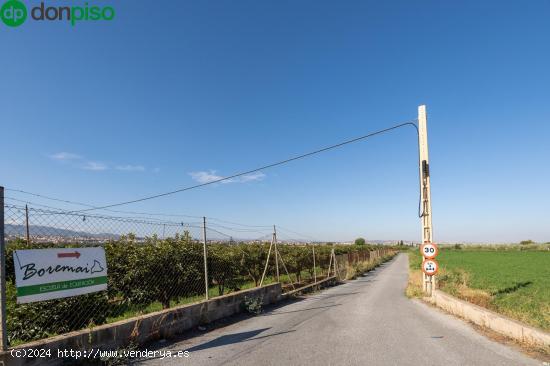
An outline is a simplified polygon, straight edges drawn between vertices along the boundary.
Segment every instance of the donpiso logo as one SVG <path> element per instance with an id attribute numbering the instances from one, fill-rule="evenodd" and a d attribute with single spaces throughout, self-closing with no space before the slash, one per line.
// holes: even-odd
<path id="1" fill-rule="evenodd" d="M 0 9 L 0 17 L 4 23 L 8 26 L 13 27 L 17 27 L 24 23 L 27 17 L 27 9 L 25 5 L 21 1 L 17 0 L 9 0 L 4 3 Z"/>
<path id="2" fill-rule="evenodd" d="M 82 6 L 47 6 L 43 0 L 40 5 L 30 8 L 30 18 L 35 21 L 69 21 L 73 27 L 78 21 L 94 21 L 105 20 L 109 21 L 115 18 L 115 11 L 113 7 L 109 6 L 102 7 L 91 5 L 86 1 Z M 24 23 L 27 18 L 27 7 L 19 0 L 7 0 L 0 9 L 0 16 L 5 24 L 11 27 L 17 27 Z"/>

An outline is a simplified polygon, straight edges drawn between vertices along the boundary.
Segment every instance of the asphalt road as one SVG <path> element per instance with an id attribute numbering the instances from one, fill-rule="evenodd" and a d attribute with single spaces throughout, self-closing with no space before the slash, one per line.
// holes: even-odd
<path id="1" fill-rule="evenodd" d="M 324 291 L 301 300 L 268 310 L 263 314 L 174 343 L 158 343 L 156 349 L 175 352 L 186 350 L 190 351 L 189 358 L 151 359 L 138 363 L 148 365 L 356 365 L 485 365 L 543 365 L 515 350 L 485 338 L 462 321 L 417 301 L 407 299 L 404 295 L 407 278 L 408 259 L 404 253 L 362 278 Z"/>

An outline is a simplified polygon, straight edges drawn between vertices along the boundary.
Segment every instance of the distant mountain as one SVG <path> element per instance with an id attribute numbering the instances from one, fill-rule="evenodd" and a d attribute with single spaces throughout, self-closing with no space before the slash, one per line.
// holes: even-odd
<path id="1" fill-rule="evenodd" d="M 33 225 L 28 229 L 31 236 L 36 236 L 55 237 L 53 236 L 62 237 L 83 237 L 107 239 L 117 239 L 121 236 L 119 235 L 108 233 L 100 233 L 96 234 L 82 231 L 75 231 L 47 226 Z M 26 236 L 26 227 L 22 225 L 5 224 L 5 236 Z"/>

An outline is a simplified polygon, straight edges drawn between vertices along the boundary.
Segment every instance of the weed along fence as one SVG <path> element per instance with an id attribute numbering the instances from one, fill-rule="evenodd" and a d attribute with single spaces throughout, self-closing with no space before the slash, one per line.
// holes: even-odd
<path id="1" fill-rule="evenodd" d="M 190 222 L 177 222 L 133 216 L 120 217 L 24 206 L 1 202 L 2 214 L 0 219 L 3 255 L 2 282 L 5 286 L 2 296 L 3 349 L 75 331 L 87 329 L 163 310 L 280 282 L 284 293 L 335 276 L 342 279 L 351 278 L 374 263 L 393 253 L 392 249 L 374 246 L 311 244 L 281 242 L 274 231 L 256 239 L 236 240 L 222 231 L 222 225 L 199 220 Z M 242 229 L 243 235 L 251 236 L 252 230 Z"/>
<path id="2" fill-rule="evenodd" d="M 336 255 L 336 277 L 341 280 L 352 279 L 361 274 L 373 268 L 382 262 L 386 261 L 389 257 L 393 256 L 396 252 L 395 250 L 387 248 L 382 248 L 378 249 L 374 249 L 362 251 L 345 251 L 345 253 Z"/>

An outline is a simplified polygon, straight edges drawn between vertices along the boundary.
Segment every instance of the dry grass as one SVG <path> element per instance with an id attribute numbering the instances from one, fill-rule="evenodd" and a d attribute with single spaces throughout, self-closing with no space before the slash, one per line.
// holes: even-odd
<path id="1" fill-rule="evenodd" d="M 550 323 L 550 303 L 546 302 L 538 307 L 531 306 L 531 302 L 541 297 L 540 293 L 536 292 L 530 296 L 524 295 L 521 298 L 521 302 L 525 307 L 512 306 L 508 307 L 497 307 L 494 302 L 500 297 L 508 295 L 502 291 L 473 288 L 472 284 L 474 281 L 471 273 L 461 268 L 456 268 L 447 269 L 443 266 L 438 274 L 437 287 L 456 297 L 469 302 L 495 311 L 528 324 L 536 325 Z M 535 347 L 512 340 L 495 332 L 473 324 L 474 328 L 493 339 L 506 344 L 518 346 L 525 352 L 531 356 L 545 362 L 550 362 L 550 349 L 546 348 Z M 409 297 L 416 297 L 420 298 L 424 296 L 422 289 L 422 272 L 418 269 L 420 266 L 420 262 L 415 252 L 409 258 L 410 263 L 408 285 L 406 289 L 406 295 Z M 532 307 L 541 310 L 535 311 L 543 320 L 536 324 L 533 320 L 533 315 Z M 498 279 L 503 276 L 501 271 L 494 277 Z M 525 311 L 526 308 L 531 311 Z M 534 305 L 538 305 L 535 301 Z"/>
<path id="2" fill-rule="evenodd" d="M 354 279 L 363 274 L 370 271 L 385 262 L 393 258 L 397 253 L 389 254 L 380 258 L 368 261 L 362 262 L 357 263 L 353 265 L 347 265 L 346 268 L 345 279 L 348 280 Z"/>
<path id="3" fill-rule="evenodd" d="M 408 284 L 406 290 L 406 296 L 410 298 L 416 297 L 419 298 L 424 296 L 422 288 L 422 272 L 419 270 L 415 270 L 409 269 L 409 273 Z"/>
<path id="4" fill-rule="evenodd" d="M 472 289 L 466 286 L 462 286 L 458 288 L 459 297 L 469 302 L 477 305 L 482 307 L 489 308 L 492 297 L 490 294 L 485 291 L 477 289 Z"/>
<path id="5" fill-rule="evenodd" d="M 468 287 L 468 282 L 469 276 L 467 272 L 461 271 L 455 272 L 452 277 L 454 281 L 450 283 L 445 281 L 445 278 L 449 278 L 449 274 L 445 274 L 445 271 L 440 271 L 440 278 L 444 278 L 438 282 L 439 286 L 445 286 L 446 290 L 455 296 L 470 303 L 489 308 L 492 298 L 491 294 L 485 291 Z M 423 297 L 424 293 L 422 290 L 422 271 L 409 269 L 409 279 L 405 293 L 409 298 L 414 297 Z"/>
<path id="6" fill-rule="evenodd" d="M 448 292 L 459 298 L 482 307 L 490 308 L 492 297 L 490 293 L 484 290 L 471 288 L 469 285 L 470 283 L 470 274 L 462 269 L 458 269 L 451 272 L 442 269 L 439 274 L 438 281 L 438 287 L 443 288 Z"/>
<path id="7" fill-rule="evenodd" d="M 463 270 L 456 270 L 450 273 L 444 270 L 439 271 L 438 280 L 438 287 L 445 288 L 446 291 L 455 296 L 474 304 L 484 307 L 489 308 L 492 296 L 489 292 L 482 290 L 469 287 L 470 276 L 469 273 Z M 409 273 L 408 284 L 406 290 L 406 296 L 410 298 L 415 297 L 419 298 L 425 296 L 422 287 L 422 274 L 421 270 L 409 268 Z"/>
<path id="8" fill-rule="evenodd" d="M 550 276 L 550 252 L 546 251 L 508 250 L 466 250 L 442 249 L 438 258 L 441 267 L 437 277 L 437 287 L 442 290 L 458 298 L 489 309 L 519 321 L 547 331 L 550 329 L 550 294 L 548 283 Z M 412 276 L 420 276 L 421 256 L 416 250 L 409 253 L 410 270 Z M 411 284 L 407 290 L 407 296 L 421 296 L 422 292 L 418 290 L 422 282 L 419 278 L 410 280 Z M 415 282 L 420 282 L 420 285 L 413 286 Z"/>

